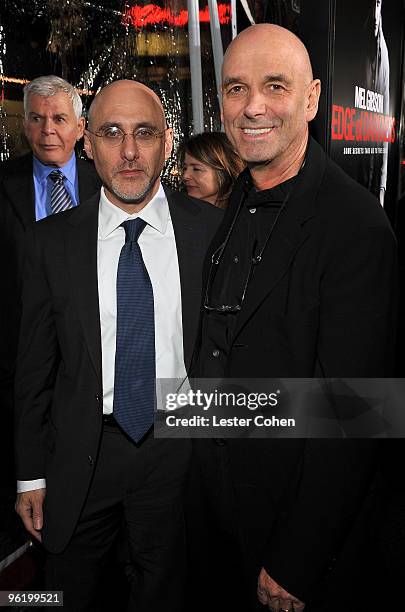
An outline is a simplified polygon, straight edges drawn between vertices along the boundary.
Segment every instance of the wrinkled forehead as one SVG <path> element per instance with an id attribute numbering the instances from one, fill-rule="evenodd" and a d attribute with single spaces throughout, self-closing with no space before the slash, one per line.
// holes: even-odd
<path id="1" fill-rule="evenodd" d="M 261 52 L 253 54 L 245 54 L 240 57 L 235 53 L 231 59 L 223 65 L 222 82 L 224 86 L 234 82 L 240 81 L 245 83 L 254 82 L 264 82 L 275 79 L 291 84 L 295 81 L 301 79 L 302 71 L 290 61 L 279 54 L 271 57 L 266 52 Z"/>
<path id="2" fill-rule="evenodd" d="M 62 107 L 68 110 L 73 110 L 73 106 L 72 102 L 70 98 L 66 92 L 59 91 L 54 94 L 50 95 L 42 95 L 38 93 L 34 92 L 30 93 L 27 98 L 27 103 L 28 113 L 33 108 L 40 106 L 45 107 Z"/>

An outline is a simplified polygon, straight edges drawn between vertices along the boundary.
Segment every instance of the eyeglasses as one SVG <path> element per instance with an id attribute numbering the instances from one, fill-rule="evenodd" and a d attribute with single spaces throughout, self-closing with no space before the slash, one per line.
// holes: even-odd
<path id="1" fill-rule="evenodd" d="M 211 265 L 209 271 L 206 287 L 203 305 L 205 311 L 221 313 L 236 313 L 241 311 L 248 287 L 255 267 L 262 261 L 262 257 L 265 249 L 270 240 L 282 212 L 284 211 L 290 196 L 290 191 L 284 199 L 263 245 L 256 254 L 251 257 L 248 273 L 244 283 L 241 295 L 237 303 L 229 304 L 212 304 L 212 287 L 217 270 L 223 254 L 228 243 L 234 226 L 242 208 L 244 201 L 244 196 L 242 195 L 239 205 L 231 225 L 223 243 L 220 246 L 213 254 L 211 258 Z M 257 244 L 254 244 L 254 251 L 256 251 Z"/>
<path id="2" fill-rule="evenodd" d="M 236 313 L 240 311 L 243 303 L 253 270 L 253 267 L 259 263 L 260 259 L 257 261 L 253 256 L 251 259 L 248 274 L 245 281 L 240 299 L 237 303 L 229 304 L 220 304 L 214 305 L 211 303 L 210 296 L 212 292 L 212 287 L 219 263 L 226 245 L 226 241 L 213 253 L 211 260 L 211 266 L 209 272 L 206 288 L 203 306 L 205 310 L 209 312 L 230 313 Z"/>
<path id="3" fill-rule="evenodd" d="M 101 139 L 104 144 L 109 147 L 115 147 L 123 144 L 126 136 L 132 136 L 138 146 L 151 147 L 156 141 L 156 139 L 160 138 L 164 135 L 166 130 L 159 132 L 156 131 L 151 128 L 143 127 L 139 128 L 134 132 L 130 133 L 126 133 L 116 126 L 109 126 L 97 132 L 87 130 L 88 132 Z"/>

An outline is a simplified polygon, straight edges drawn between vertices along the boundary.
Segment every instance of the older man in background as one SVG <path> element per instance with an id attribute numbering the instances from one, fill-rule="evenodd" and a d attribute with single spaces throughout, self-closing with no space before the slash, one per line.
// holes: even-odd
<path id="1" fill-rule="evenodd" d="M 0 166 L 1 199 L 0 204 L 1 208 L 10 207 L 23 228 L 33 221 L 37 221 L 47 216 L 75 206 L 92 196 L 101 185 L 92 164 L 77 158 L 74 145 L 83 137 L 85 122 L 82 112 L 82 101 L 76 89 L 64 79 L 54 75 L 37 77 L 24 87 L 24 131 L 32 151 L 22 157 L 3 162 Z"/>
<path id="2" fill-rule="evenodd" d="M 0 163 L 0 258 L 2 267 L 3 293 L 0 309 L 0 403 L 3 417 L 2 438 L 1 448 L 5 458 L 2 462 L 11 467 L 6 478 L 14 482 L 14 476 L 9 457 L 11 450 L 12 413 L 14 372 L 21 312 L 21 272 L 24 232 L 28 225 L 45 217 L 75 206 L 89 198 L 99 189 L 100 181 L 92 163 L 79 159 L 75 152 L 75 145 L 83 136 L 85 120 L 82 116 L 82 101 L 76 89 L 64 79 L 54 75 L 37 77 L 24 87 L 24 131 L 32 151 L 24 156 Z"/>

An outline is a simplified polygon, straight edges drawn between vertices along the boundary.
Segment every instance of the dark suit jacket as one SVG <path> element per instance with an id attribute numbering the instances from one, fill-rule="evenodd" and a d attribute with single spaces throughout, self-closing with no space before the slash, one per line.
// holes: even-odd
<path id="1" fill-rule="evenodd" d="M 43 540 L 50 552 L 63 550 L 73 532 L 86 496 L 95 465 L 102 427 L 102 396 L 101 345 L 97 277 L 97 243 L 99 199 L 98 193 L 85 205 L 51 217 L 34 225 L 27 230 L 21 335 L 16 377 L 16 452 L 17 478 L 25 481 L 46 476 L 47 488 L 44 519 Z M 203 259 L 210 240 L 223 215 L 216 207 L 180 194 L 168 193 L 168 200 L 175 233 L 181 283 L 185 362 L 189 363 L 197 329 L 201 289 L 201 275 Z"/>
<path id="2" fill-rule="evenodd" d="M 396 245 L 389 223 L 377 200 L 329 159 L 315 141 L 310 140 L 306 161 L 261 262 L 255 269 L 233 336 L 227 361 L 226 375 L 232 378 L 325 377 L 381 377 L 393 375 L 393 351 L 396 332 Z M 240 521 L 248 537 L 251 553 L 276 581 L 291 593 L 307 602 L 317 593 L 331 572 L 344 547 L 345 538 L 364 505 L 374 475 L 375 445 L 369 441 L 309 440 L 228 440 L 232 478 L 238 503 Z M 243 185 L 246 178 L 243 174 L 237 184 L 223 222 L 210 248 L 206 259 L 203 286 L 207 278 L 211 254 L 222 244 L 243 195 Z M 199 343 L 199 354 L 193 374 L 204 375 L 216 345 L 203 336 Z"/>
<path id="3" fill-rule="evenodd" d="M 18 341 L 20 315 L 21 271 L 24 233 L 26 228 L 35 221 L 35 198 L 33 176 L 33 157 L 31 153 L 20 158 L 14 159 L 0 164 L 0 258 L 2 269 L 3 291 L 7 298 L 2 301 L 0 308 L 0 401 L 2 406 L 10 407 L 12 402 L 12 393 L 15 359 Z M 83 202 L 90 198 L 100 187 L 101 183 L 92 163 L 77 158 L 79 194 L 79 201 Z"/>
<path id="4" fill-rule="evenodd" d="M 31 222 L 35 221 L 35 199 L 33 175 L 33 159 L 32 152 L 21 157 L 4 162 L 0 166 L 1 199 L 0 204 L 1 208 L 9 204 L 22 227 L 26 228 Z M 79 193 L 79 202 L 85 202 L 100 188 L 101 182 L 95 170 L 93 163 L 77 158 L 77 162 Z"/>

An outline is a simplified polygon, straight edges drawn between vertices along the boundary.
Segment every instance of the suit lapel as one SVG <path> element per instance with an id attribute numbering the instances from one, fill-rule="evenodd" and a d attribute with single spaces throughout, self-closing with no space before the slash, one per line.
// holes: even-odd
<path id="1" fill-rule="evenodd" d="M 311 224 L 304 221 L 309 221 L 310 217 L 305 220 L 295 217 L 295 203 L 293 193 L 286 208 L 281 213 L 273 234 L 263 254 L 262 261 L 254 267 L 253 274 L 247 290 L 246 297 L 238 318 L 235 333 L 235 337 L 260 305 L 271 293 L 287 274 L 297 252 L 310 235 Z M 292 204 L 290 209 L 288 205 Z"/>
<path id="2" fill-rule="evenodd" d="M 84 203 L 91 198 L 94 194 L 100 190 L 101 182 L 92 163 L 83 160 L 76 157 L 77 164 L 79 195 L 79 200 L 80 204 Z"/>
<path id="3" fill-rule="evenodd" d="M 102 381 L 101 336 L 98 292 L 97 251 L 99 192 L 83 206 L 78 207 L 68 220 L 65 227 L 67 248 L 67 257 L 73 293 L 92 363 L 101 385 Z M 196 262 L 201 261 L 207 243 L 205 226 L 201 223 L 200 210 L 191 200 L 186 201 L 178 194 L 165 190 L 172 219 L 178 256 L 182 301 L 183 341 L 185 362 L 186 366 L 190 364 L 198 322 L 201 293 L 200 273 L 196 273 Z"/>
<path id="4" fill-rule="evenodd" d="M 33 170 L 32 153 L 22 157 L 12 174 L 3 180 L 3 185 L 8 197 L 14 208 L 16 214 L 24 227 L 35 221 L 35 191 L 33 177 Z M 77 158 L 78 185 L 79 187 L 79 202 L 82 203 L 90 199 L 101 187 L 101 182 L 92 164 L 83 160 Z"/>
<path id="5" fill-rule="evenodd" d="M 3 186 L 19 220 L 25 228 L 30 224 L 35 221 L 35 197 L 33 177 L 33 173 L 32 154 L 28 154 L 21 158 L 16 172 L 4 179 Z"/>
<path id="6" fill-rule="evenodd" d="M 183 345 L 185 362 L 187 369 L 191 361 L 192 354 L 198 322 L 198 318 L 201 300 L 201 285 L 200 272 L 196 273 L 196 262 L 200 261 L 206 247 L 205 228 L 200 219 L 200 210 L 193 204 L 192 200 L 185 202 L 181 195 L 171 192 L 165 188 L 174 229 L 178 258 L 181 290 L 183 337 Z"/>
<path id="7" fill-rule="evenodd" d="M 325 169 L 325 156 L 318 144 L 310 140 L 305 164 L 291 193 L 285 208 L 281 213 L 273 234 L 263 254 L 262 261 L 255 267 L 241 311 L 238 317 L 234 338 L 235 338 L 260 305 L 271 293 L 287 274 L 296 254 L 310 236 L 312 227 L 311 219 L 315 216 L 316 210 L 315 204 L 318 190 Z"/>
<path id="8" fill-rule="evenodd" d="M 76 302 L 81 323 L 92 364 L 102 386 L 101 337 L 98 292 L 97 251 L 99 196 L 99 192 L 89 200 L 86 206 L 81 206 L 76 209 L 74 214 L 66 222 L 65 230 L 67 249 L 67 255 L 72 293 Z"/>

